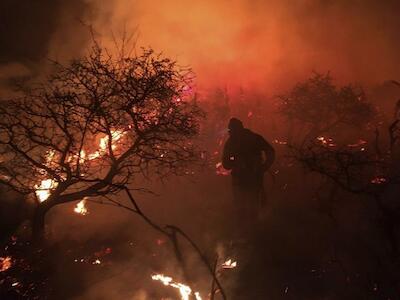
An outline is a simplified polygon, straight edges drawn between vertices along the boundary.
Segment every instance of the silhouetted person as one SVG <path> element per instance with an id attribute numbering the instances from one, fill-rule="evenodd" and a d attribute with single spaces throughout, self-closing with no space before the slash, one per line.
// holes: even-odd
<path id="1" fill-rule="evenodd" d="M 254 221 L 257 217 L 257 213 L 266 200 L 263 182 L 264 174 L 271 166 L 275 158 L 275 152 L 273 148 L 261 135 L 257 134 L 246 128 L 244 128 L 242 122 L 236 118 L 231 118 L 228 126 L 230 135 L 225 144 L 223 152 L 222 164 L 225 169 L 231 170 L 233 189 L 234 204 L 237 216 L 246 221 Z"/>

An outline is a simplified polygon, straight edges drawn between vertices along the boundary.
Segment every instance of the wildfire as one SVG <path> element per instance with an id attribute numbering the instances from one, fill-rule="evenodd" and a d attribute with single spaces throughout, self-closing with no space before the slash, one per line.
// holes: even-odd
<path id="1" fill-rule="evenodd" d="M 35 190 L 36 195 L 40 202 L 43 202 L 49 198 L 52 189 L 56 188 L 58 183 L 54 180 L 50 178 L 41 181 L 41 183 L 35 186 L 36 192 Z M 52 150 L 48 151 L 45 157 L 45 164 L 50 167 L 51 167 L 55 154 L 55 150 Z"/>
<path id="2" fill-rule="evenodd" d="M 237 262 L 232 260 L 233 259 L 229 259 L 222 264 L 222 268 L 227 269 L 232 269 L 237 267 Z"/>
<path id="3" fill-rule="evenodd" d="M 336 144 L 334 143 L 332 138 L 321 136 L 320 136 L 316 138 L 323 146 L 332 147 L 336 147 Z"/>
<path id="4" fill-rule="evenodd" d="M 387 181 L 385 177 L 378 176 L 376 177 L 372 179 L 371 178 L 371 183 L 374 184 L 382 184 L 386 182 Z"/>
<path id="5" fill-rule="evenodd" d="M 8 257 L 0 257 L 0 272 L 3 272 L 9 269 L 10 267 L 11 269 L 12 264 L 12 260 L 10 256 L 6 256 Z"/>
<path id="6" fill-rule="evenodd" d="M 77 204 L 74 209 L 74 212 L 78 214 L 85 215 L 89 212 L 88 211 L 86 205 L 86 199 L 84 199 L 77 203 Z"/>
<path id="7" fill-rule="evenodd" d="M 99 150 L 96 151 L 87 155 L 84 151 L 83 156 L 84 159 L 89 158 L 87 159 L 92 160 L 100 157 L 107 153 L 109 141 L 109 137 L 108 135 L 101 138 L 100 137 L 99 144 Z M 117 144 L 120 139 L 124 136 L 126 132 L 124 132 L 121 130 L 112 130 L 111 133 L 111 148 L 113 151 L 117 148 Z"/>
<path id="8" fill-rule="evenodd" d="M 181 283 L 174 281 L 171 277 L 165 276 L 161 274 L 157 274 L 151 276 L 153 280 L 157 281 L 161 281 L 164 285 L 169 286 L 170 286 L 179 290 L 181 297 L 182 300 L 189 300 L 190 295 L 192 295 L 192 291 L 190 287 Z M 194 292 L 195 299 L 198 300 L 202 300 L 202 299 L 199 292 Z"/>
<path id="9" fill-rule="evenodd" d="M 89 154 L 84 150 L 82 149 L 79 154 L 79 163 L 82 163 L 86 160 L 92 160 L 100 157 L 104 155 L 107 151 L 109 143 L 109 136 L 105 136 L 99 139 L 99 149 L 94 152 Z M 51 195 L 51 191 L 57 187 L 58 183 L 52 179 L 43 179 L 39 185 L 35 185 L 36 192 L 35 190 L 36 195 L 40 202 L 46 201 Z M 111 149 L 114 150 L 117 148 L 117 144 L 120 140 L 125 134 L 122 130 L 111 130 Z M 46 165 L 51 166 L 52 163 L 55 156 L 55 150 L 50 150 L 45 157 Z M 74 211 L 83 215 L 87 214 L 87 210 L 85 207 L 85 203 L 81 201 L 75 208 Z M 67 160 L 70 162 L 72 158 L 71 157 Z"/>
<path id="10" fill-rule="evenodd" d="M 56 182 L 52 179 L 46 179 L 42 180 L 40 185 L 36 185 L 35 187 L 36 191 L 35 190 L 36 195 L 40 202 L 43 202 L 48 199 L 51 193 L 51 190 L 55 188 L 57 186 L 57 182 Z"/>
<path id="11" fill-rule="evenodd" d="M 111 146 L 112 150 L 115 150 L 117 146 L 117 144 L 116 144 L 125 134 L 126 133 L 120 130 L 114 130 L 112 131 L 111 132 L 111 137 L 112 141 L 111 142 Z M 99 143 L 100 151 L 102 151 L 104 153 L 107 149 L 109 142 L 109 136 L 104 136 L 106 137 L 101 138 Z"/>

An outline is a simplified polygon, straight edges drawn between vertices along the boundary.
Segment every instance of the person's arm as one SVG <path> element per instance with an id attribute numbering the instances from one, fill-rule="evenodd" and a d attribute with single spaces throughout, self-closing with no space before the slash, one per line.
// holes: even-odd
<path id="1" fill-rule="evenodd" d="M 270 168 L 275 160 L 275 151 L 271 144 L 266 141 L 262 136 L 260 136 L 261 146 L 261 148 L 265 155 L 265 160 L 263 163 L 263 170 L 266 171 Z"/>
<path id="2" fill-rule="evenodd" d="M 224 145 L 222 160 L 222 164 L 225 169 L 230 170 L 233 168 L 234 164 L 234 160 L 232 159 L 233 155 L 231 150 L 230 143 L 229 138 Z"/>

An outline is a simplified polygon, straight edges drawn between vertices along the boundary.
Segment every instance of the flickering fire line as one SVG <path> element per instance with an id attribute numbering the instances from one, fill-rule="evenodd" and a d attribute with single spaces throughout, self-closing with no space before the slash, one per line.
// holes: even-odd
<path id="1" fill-rule="evenodd" d="M 169 286 L 170 286 L 179 290 L 181 296 L 181 300 L 189 300 L 190 295 L 192 295 L 192 289 L 188 286 L 181 283 L 175 281 L 170 277 L 166 276 L 162 274 L 157 274 L 151 276 L 153 280 L 157 281 L 161 281 L 164 285 Z M 194 295 L 196 300 L 202 300 L 202 299 L 199 292 L 195 292 L 193 293 Z"/>

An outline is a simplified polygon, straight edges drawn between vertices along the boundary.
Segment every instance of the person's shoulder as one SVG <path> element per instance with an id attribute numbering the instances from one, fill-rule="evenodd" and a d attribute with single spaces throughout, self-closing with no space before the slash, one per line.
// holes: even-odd
<path id="1" fill-rule="evenodd" d="M 250 136 L 258 135 L 256 133 L 251 130 L 247 128 L 245 128 L 243 129 L 245 134 L 248 135 L 252 135 Z"/>
<path id="2" fill-rule="evenodd" d="M 266 144 L 269 144 L 265 138 L 260 134 L 254 132 L 250 130 L 249 131 L 251 136 L 251 140 L 260 147 L 265 147 Z"/>
<path id="3" fill-rule="evenodd" d="M 245 131 L 246 129 L 246 134 L 256 139 L 264 139 L 263 136 L 251 130 L 246 128 Z"/>

